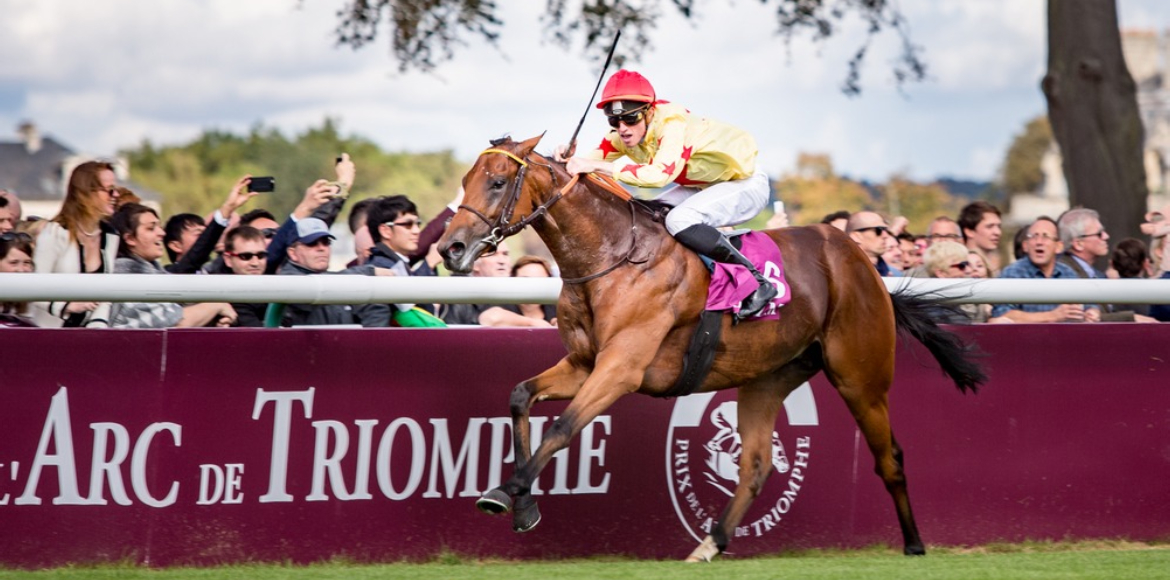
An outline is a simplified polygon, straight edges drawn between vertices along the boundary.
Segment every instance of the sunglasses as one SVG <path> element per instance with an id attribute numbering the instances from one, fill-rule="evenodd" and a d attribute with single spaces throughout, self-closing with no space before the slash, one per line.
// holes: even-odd
<path id="1" fill-rule="evenodd" d="M 1077 236 L 1079 238 L 1095 237 L 1102 238 L 1107 232 L 1103 229 L 1093 234 L 1085 234 Z"/>
<path id="2" fill-rule="evenodd" d="M 420 220 L 406 220 L 408 221 L 396 222 L 386 222 L 386 225 L 395 226 L 410 229 L 417 227 L 421 228 L 423 226 L 424 222 Z"/>
<path id="3" fill-rule="evenodd" d="M 962 238 L 962 236 L 958 234 L 931 234 L 928 238 L 935 240 L 958 240 Z"/>
<path id="4" fill-rule="evenodd" d="M 866 227 L 858 228 L 854 230 L 855 232 L 874 231 L 876 235 L 880 236 L 884 235 L 889 234 L 889 226 L 872 226 Z"/>
<path id="5" fill-rule="evenodd" d="M 265 228 L 261 230 L 263 236 L 267 239 L 273 239 L 277 232 L 277 228 Z"/>
<path id="6" fill-rule="evenodd" d="M 262 259 L 266 260 L 269 255 L 267 251 L 261 251 L 257 252 L 242 252 L 238 253 L 234 252 L 226 252 L 226 254 L 240 259 L 244 261 L 250 261 L 254 259 Z"/>
<path id="7" fill-rule="evenodd" d="M 627 126 L 633 126 L 641 122 L 644 117 L 644 110 L 640 110 L 622 115 L 613 115 L 608 117 L 608 122 L 611 128 L 619 128 L 619 123 L 623 123 Z"/>
<path id="8" fill-rule="evenodd" d="M 332 245 L 332 239 L 328 237 L 323 237 L 310 243 L 304 244 L 306 246 L 311 247 L 315 247 L 324 246 L 328 247 Z"/>
<path id="9" fill-rule="evenodd" d="M 967 261 L 961 261 L 950 266 L 951 268 L 955 268 L 962 271 L 966 271 L 970 267 L 970 263 Z"/>
<path id="10" fill-rule="evenodd" d="M 0 234 L 0 241 L 6 242 L 19 241 L 32 242 L 33 240 L 32 236 L 26 232 L 11 231 Z"/>

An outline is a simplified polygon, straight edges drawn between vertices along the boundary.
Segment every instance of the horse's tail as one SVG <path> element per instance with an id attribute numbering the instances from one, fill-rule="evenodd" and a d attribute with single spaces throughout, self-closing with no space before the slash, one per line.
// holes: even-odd
<path id="1" fill-rule="evenodd" d="M 949 312 L 955 307 L 942 304 L 942 299 L 913 292 L 903 286 L 891 292 L 897 329 L 910 335 L 924 345 L 939 363 L 943 371 L 961 391 L 977 391 L 979 386 L 987 381 L 987 377 L 981 366 L 972 360 L 979 355 L 974 345 L 965 342 L 956 334 L 940 327 L 935 320 Z"/>

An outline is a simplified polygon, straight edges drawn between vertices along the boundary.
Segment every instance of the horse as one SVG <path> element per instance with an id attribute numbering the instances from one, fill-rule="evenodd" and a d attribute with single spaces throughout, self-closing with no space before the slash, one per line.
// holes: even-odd
<path id="1" fill-rule="evenodd" d="M 513 531 L 528 532 L 542 517 L 530 490 L 540 471 L 587 425 L 627 393 L 667 397 L 683 371 L 683 357 L 705 307 L 710 273 L 699 257 L 674 240 L 656 217 L 618 188 L 605 189 L 596 178 L 568 175 L 564 165 L 534 151 L 542 136 L 519 142 L 506 138 L 492 141 L 463 178 L 464 200 L 437 245 L 449 271 L 468 272 L 479 255 L 493 251 L 506 238 L 531 225 L 546 244 L 561 269 L 563 285 L 557 304 L 557 327 L 568 354 L 549 369 L 514 386 L 510 396 L 515 464 L 509 479 L 477 500 L 477 508 L 489 514 L 513 513 Z M 896 335 L 902 330 L 924 344 L 960 391 L 974 391 L 986 378 L 967 344 L 932 320 L 931 299 L 903 291 L 890 292 L 857 244 L 832 226 L 818 225 L 766 231 L 781 249 L 792 297 L 778 319 L 733 323 L 730 315 L 722 316 L 722 333 L 710 371 L 694 393 L 738 388 L 738 429 L 742 439 L 738 486 L 713 528 L 686 560 L 707 562 L 723 552 L 772 468 L 772 430 L 785 397 L 820 371 L 824 372 L 851 412 L 875 459 L 875 469 L 893 499 L 907 556 L 926 553 L 908 499 L 902 452 L 891 431 L 888 396 L 894 374 Z M 571 400 L 566 410 L 553 422 L 535 452 L 530 447 L 529 412 L 537 401 Z"/>

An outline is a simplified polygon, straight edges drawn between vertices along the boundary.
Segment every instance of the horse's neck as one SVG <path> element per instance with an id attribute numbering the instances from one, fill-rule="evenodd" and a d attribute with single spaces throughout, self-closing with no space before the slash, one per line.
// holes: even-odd
<path id="1" fill-rule="evenodd" d="M 556 260 L 565 278 L 573 278 L 591 275 L 625 259 L 631 253 L 643 255 L 656 236 L 665 235 L 661 227 L 635 216 L 627 201 L 619 199 L 609 192 L 593 188 L 582 183 L 569 192 L 549 210 L 549 219 L 539 221 L 534 227 Z"/>

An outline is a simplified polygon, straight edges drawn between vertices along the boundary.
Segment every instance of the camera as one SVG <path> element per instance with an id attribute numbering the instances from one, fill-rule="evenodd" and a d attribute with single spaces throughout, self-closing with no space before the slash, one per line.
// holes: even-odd
<path id="1" fill-rule="evenodd" d="M 248 192 L 270 192 L 274 191 L 275 183 L 275 178 L 270 176 L 263 177 L 252 177 L 248 185 Z"/>

